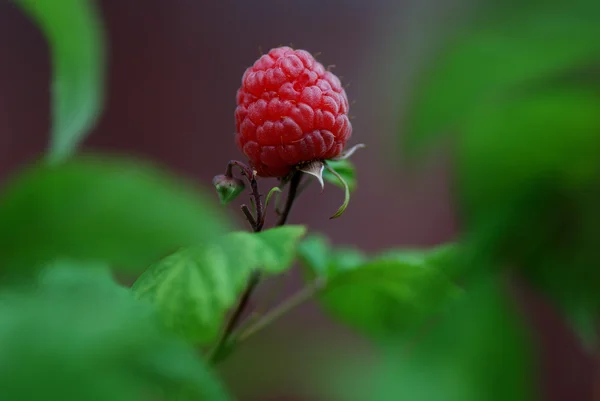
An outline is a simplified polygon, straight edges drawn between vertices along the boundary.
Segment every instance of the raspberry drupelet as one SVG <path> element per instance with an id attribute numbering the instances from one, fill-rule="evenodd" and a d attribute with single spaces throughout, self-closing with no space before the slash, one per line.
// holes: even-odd
<path id="1" fill-rule="evenodd" d="M 266 177 L 283 177 L 289 174 L 295 167 L 311 161 L 332 159 L 340 155 L 352 133 L 352 127 L 348 117 L 349 104 L 346 93 L 338 77 L 328 71 L 305 50 L 296 50 L 289 47 L 279 47 L 271 50 L 260 58 L 244 73 L 241 86 L 237 93 L 237 107 L 235 112 L 236 126 L 236 144 L 247 157 L 259 176 Z"/>

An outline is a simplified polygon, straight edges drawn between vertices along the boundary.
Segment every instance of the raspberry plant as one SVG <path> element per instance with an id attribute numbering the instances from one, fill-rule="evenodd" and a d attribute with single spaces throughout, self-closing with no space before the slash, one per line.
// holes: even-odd
<path id="1" fill-rule="evenodd" d="M 600 232 L 599 196 L 600 100 L 596 70 L 600 52 L 597 2 L 573 0 L 568 7 L 553 1 L 520 9 L 498 5 L 482 25 L 469 25 L 418 77 L 407 116 L 403 152 L 417 155 L 445 135 L 454 144 L 456 199 L 463 227 L 455 241 L 428 249 L 392 249 L 369 255 L 353 247 L 333 247 L 327 237 L 301 225 L 286 225 L 294 203 L 308 184 L 329 182 L 345 190 L 344 202 L 332 217 L 341 217 L 357 184 L 350 156 L 363 145 L 346 146 L 352 134 L 347 96 L 338 78 L 306 51 L 285 47 L 273 48 L 246 70 L 237 97 L 235 140 L 245 160 L 231 160 L 212 183 L 223 206 L 248 190 L 250 202 L 240 207 L 250 229 L 237 229 L 213 197 L 146 161 L 76 151 L 102 111 L 105 49 L 102 22 L 93 4 L 85 0 L 42 1 L 18 0 L 14 3 L 39 26 L 49 42 L 52 58 L 52 126 L 47 156 L 9 178 L 0 194 L 0 374 L 0 392 L 6 400 L 127 401 L 151 399 L 224 401 L 233 399 L 214 373 L 216 366 L 244 346 L 244 341 L 305 301 L 313 300 L 337 322 L 345 324 L 371 341 L 381 360 L 367 369 L 350 355 L 326 373 L 328 388 L 343 400 L 478 401 L 539 399 L 534 379 L 535 348 L 528 327 L 508 293 L 509 283 L 517 277 L 556 306 L 590 352 L 597 352 L 600 279 L 597 266 Z M 279 277 L 297 262 L 303 270 L 305 287 L 261 314 L 247 314 L 254 291 L 266 277 Z M 130 288 L 119 283 L 113 276 L 114 271 L 140 275 Z M 268 191 L 261 190 L 262 177 L 277 177 L 279 184 Z"/>

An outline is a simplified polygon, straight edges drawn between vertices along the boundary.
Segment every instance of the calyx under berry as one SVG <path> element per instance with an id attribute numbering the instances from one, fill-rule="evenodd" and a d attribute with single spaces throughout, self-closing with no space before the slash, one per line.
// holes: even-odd
<path id="1" fill-rule="evenodd" d="M 330 217 L 331 219 L 336 218 L 342 215 L 346 209 L 349 203 L 351 190 L 350 186 L 343 176 L 336 171 L 330 163 L 331 162 L 346 160 L 350 158 L 357 150 L 367 146 L 363 144 L 357 144 L 341 155 L 330 160 L 314 160 L 297 166 L 298 170 L 315 178 L 320 184 L 322 191 L 324 188 L 324 179 L 323 174 L 326 169 L 341 185 L 345 194 L 344 201 L 340 207 L 333 216 Z"/>

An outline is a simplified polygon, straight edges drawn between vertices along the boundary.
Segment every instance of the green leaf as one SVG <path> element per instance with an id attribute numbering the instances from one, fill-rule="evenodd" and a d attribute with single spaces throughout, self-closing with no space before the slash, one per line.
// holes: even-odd
<path id="1" fill-rule="evenodd" d="M 452 41 L 428 64 L 432 67 L 420 77 L 407 118 L 405 150 L 417 152 L 428 147 L 448 134 L 459 134 L 463 124 L 471 119 L 480 105 L 487 104 L 492 107 L 506 96 L 521 90 L 589 66 L 599 59 L 600 51 L 595 38 L 600 35 L 600 25 L 596 23 L 600 13 L 599 2 L 578 1 L 539 7 L 513 7 L 509 13 L 502 13 L 500 19 L 483 21 L 470 26 Z"/>
<path id="2" fill-rule="evenodd" d="M 303 240 L 298 247 L 298 256 L 303 264 L 305 276 L 308 281 L 313 281 L 317 278 L 329 280 L 342 271 L 353 268 L 365 262 L 366 256 L 357 249 L 348 247 L 339 247 L 335 249 L 331 249 L 331 245 L 328 238 L 320 234 L 312 234 Z"/>
<path id="3" fill-rule="evenodd" d="M 410 342 L 390 337 L 385 345 L 381 363 L 370 369 L 370 373 L 365 373 L 364 364 L 356 363 L 356 373 L 341 378 L 342 400 L 357 401 L 367 399 L 381 401 L 529 401 L 537 398 L 534 393 L 535 373 L 533 362 L 531 335 L 525 328 L 512 303 L 508 301 L 497 281 L 485 279 L 470 289 L 466 296 L 451 305 L 447 311 Z"/>
<path id="4" fill-rule="evenodd" d="M 348 159 L 343 159 L 341 160 L 328 160 L 326 164 L 336 171 L 344 180 L 348 185 L 350 192 L 352 192 L 356 189 L 357 185 L 356 172 L 354 164 Z M 344 186 L 338 178 L 327 169 L 323 173 L 323 179 L 328 182 L 336 186 L 341 189 L 345 189 Z"/>
<path id="5" fill-rule="evenodd" d="M 481 106 L 465 125 L 464 134 L 457 147 L 458 155 L 458 170 L 463 208 L 469 217 L 483 211 L 496 209 L 526 192 L 533 191 L 551 179 L 555 188 L 573 188 L 594 180 L 598 166 L 596 149 L 600 146 L 600 115 L 596 112 L 600 107 L 600 95 L 592 88 L 567 87 L 550 89 L 512 98 L 508 103 Z"/>
<path id="6" fill-rule="evenodd" d="M 56 2 L 29 0 L 17 0 L 16 2 L 22 9 L 40 28 L 49 43 L 52 63 L 52 138 L 48 158 L 54 162 L 62 160 L 71 155 L 77 146 L 92 129 L 100 114 L 103 103 L 104 86 L 105 49 L 102 23 L 94 2 L 87 0 L 63 0 Z"/>
<path id="7" fill-rule="evenodd" d="M 123 267 L 140 269 L 179 247 L 203 242 L 226 230 L 228 225 L 220 213 L 204 195 L 156 168 L 146 164 L 118 158 L 85 157 L 74 159 L 58 165 L 37 164 L 16 175 L 0 192 L 0 260 L 4 271 L 27 272 L 33 268 L 62 258 L 105 262 Z"/>
<path id="8" fill-rule="evenodd" d="M 190 400 L 225 401 L 230 399 L 222 387 L 202 361 L 196 357 L 195 350 L 165 330 L 158 320 L 151 305 L 135 300 L 129 290 L 116 284 L 112 279 L 108 270 L 100 265 L 88 266 L 69 261 L 54 263 L 42 272 L 41 278 L 34 288 L 1 292 L 0 315 L 0 383 L 4 397 L 13 401 L 50 400 L 73 401 L 132 401 L 165 396 L 170 397 L 183 394 Z"/>
<path id="9" fill-rule="evenodd" d="M 460 258 L 464 252 L 460 252 L 461 248 L 457 244 L 449 243 L 445 243 L 430 248 L 424 249 L 415 248 L 411 249 L 390 249 L 375 255 L 375 260 L 391 260 L 414 265 L 426 265 L 444 275 L 450 280 L 458 280 L 461 278 L 457 271 L 457 265 L 461 262 Z"/>
<path id="10" fill-rule="evenodd" d="M 201 344 L 208 344 L 216 338 L 223 323 L 226 312 L 234 305 L 250 274 L 255 269 L 260 269 L 269 274 L 278 274 L 291 267 L 299 240 L 305 233 L 305 227 L 289 225 L 268 230 L 258 233 L 234 232 L 199 246 L 182 249 L 150 267 L 136 282 L 132 288 L 138 298 L 150 300 L 157 308 L 167 326 L 172 330 L 188 340 Z"/>
<path id="11" fill-rule="evenodd" d="M 509 266 L 519 269 L 530 284 L 563 310 L 568 320 L 579 321 L 582 315 L 596 316 L 600 310 L 599 283 L 600 276 L 594 267 L 597 263 L 600 244 L 600 216 L 597 206 L 600 201 L 599 177 L 600 165 L 596 150 L 600 148 L 600 96 L 594 87 L 569 86 L 552 88 L 524 94 L 502 104 L 482 106 L 465 127 L 464 134 L 457 145 L 460 205 L 469 239 L 469 253 L 480 258 L 472 260 L 472 270 L 492 263 L 498 268 Z M 492 259 L 482 263 L 481 258 Z"/>
<path id="12" fill-rule="evenodd" d="M 317 277 L 326 280 L 327 284 L 320 294 L 319 301 L 325 309 L 339 320 L 356 328 L 361 332 L 378 339 L 384 338 L 392 333 L 399 335 L 406 335 L 419 327 L 426 320 L 443 308 L 444 303 L 460 295 L 461 291 L 438 270 L 439 260 L 429 262 L 429 253 L 425 251 L 389 251 L 372 258 L 368 258 L 356 250 L 340 248 L 331 251 L 324 237 L 311 236 L 300 247 L 300 258 L 309 272 L 308 277 L 310 281 Z M 434 247 L 430 254 L 440 253 Z"/>
<path id="13" fill-rule="evenodd" d="M 571 307 L 567 309 L 563 306 L 566 311 L 568 322 L 578 336 L 580 341 L 584 347 L 586 351 L 593 355 L 597 349 L 600 339 L 600 333 L 598 328 L 600 324 L 600 320 L 598 317 L 598 310 L 600 310 L 597 306 L 594 308 L 590 308 L 589 305 L 583 304 L 579 308 Z M 597 300 L 595 304 L 599 304 Z"/>
<path id="14" fill-rule="evenodd" d="M 460 295 L 461 291 L 437 271 L 423 264 L 413 264 L 390 260 L 366 262 L 353 270 L 348 270 L 335 276 L 329 283 L 321 295 L 320 301 L 327 310 L 338 319 L 377 339 L 381 339 L 393 333 L 400 335 L 407 335 L 420 327 L 423 323 L 441 310 L 446 302 Z"/>

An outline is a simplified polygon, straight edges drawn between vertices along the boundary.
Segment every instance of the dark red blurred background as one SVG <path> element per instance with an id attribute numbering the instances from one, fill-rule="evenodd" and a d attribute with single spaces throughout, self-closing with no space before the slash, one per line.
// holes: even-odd
<path id="1" fill-rule="evenodd" d="M 369 144 L 353 159 L 359 167 L 359 187 L 344 217 L 331 221 L 327 217 L 336 210 L 344 194 L 330 185 L 323 194 L 312 187 L 295 207 L 290 220 L 326 234 L 337 244 L 355 244 L 368 252 L 398 246 L 437 244 L 451 239 L 456 230 L 447 171 L 443 160 L 433 160 L 417 172 L 401 169 L 397 140 L 408 85 L 427 47 L 464 9 L 449 1 L 339 0 L 307 0 L 299 1 L 107 0 L 100 2 L 110 44 L 106 109 L 97 127 L 85 144 L 86 149 L 125 153 L 150 158 L 208 188 L 212 176 L 222 172 L 228 159 L 241 157 L 233 141 L 235 96 L 243 71 L 265 50 L 286 43 L 316 53 L 323 65 L 336 64 L 335 71 L 348 86 L 354 132 L 351 142 Z M 34 26 L 9 2 L 0 3 L 0 174 L 3 179 L 17 168 L 41 155 L 46 145 L 49 128 L 49 56 L 46 42 Z M 324 348 L 346 353 L 367 352 L 368 347 L 356 336 L 321 315 L 314 306 L 308 305 L 264 332 L 223 366 L 223 376 L 242 400 L 308 399 L 299 366 L 313 366 Z M 538 338 L 540 350 L 540 382 L 545 400 L 593 400 L 594 361 L 586 356 L 552 309 L 534 294 L 524 290 L 519 298 Z M 298 352 L 302 343 L 316 345 L 306 351 Z M 271 353 L 264 354 L 264 343 L 271 347 Z"/>

